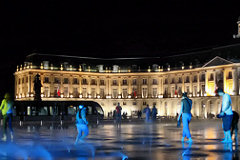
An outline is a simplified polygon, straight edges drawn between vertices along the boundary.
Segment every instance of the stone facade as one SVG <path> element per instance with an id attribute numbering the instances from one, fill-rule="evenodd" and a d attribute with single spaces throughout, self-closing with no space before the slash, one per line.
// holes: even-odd
<path id="1" fill-rule="evenodd" d="M 26 62 L 23 66 L 17 67 L 17 71 L 14 73 L 15 77 L 15 97 L 17 101 L 33 100 L 34 94 L 34 85 L 33 81 L 35 76 L 39 73 L 42 85 L 41 94 L 43 101 L 61 101 L 90 100 L 98 102 L 102 107 L 106 117 L 109 112 L 114 110 L 119 101 L 124 111 L 128 113 L 128 115 L 132 115 L 134 111 L 142 110 L 148 103 L 151 108 L 154 104 L 158 110 L 158 116 L 176 116 L 180 109 L 181 96 L 182 92 L 188 92 L 189 97 L 193 100 L 193 107 L 192 112 L 193 116 L 207 118 L 210 113 L 216 115 L 219 111 L 221 107 L 221 102 L 220 97 L 215 96 L 215 90 L 217 86 L 222 86 L 227 94 L 231 94 L 233 105 L 233 109 L 239 111 L 238 104 L 240 104 L 239 89 L 240 63 L 229 61 L 220 57 L 215 57 L 210 61 L 199 67 L 192 67 L 191 65 L 187 67 L 182 66 L 179 70 L 171 70 L 170 66 L 164 71 L 160 67 L 154 70 L 150 67 L 146 72 L 132 72 L 131 69 L 122 71 L 120 67 L 113 66 L 112 69 L 102 68 L 98 72 L 92 71 L 90 66 L 83 70 L 81 65 L 74 68 L 71 64 L 66 67 L 62 63 L 58 68 L 48 62 L 43 62 L 38 66 L 34 65 L 30 62 Z M 59 90 L 60 96 L 57 95 Z"/>

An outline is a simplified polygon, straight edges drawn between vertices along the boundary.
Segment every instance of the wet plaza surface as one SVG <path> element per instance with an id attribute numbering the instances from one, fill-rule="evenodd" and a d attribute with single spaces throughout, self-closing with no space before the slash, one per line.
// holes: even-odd
<path id="1" fill-rule="evenodd" d="M 170 160 L 174 159 L 219 160 L 238 159 L 238 143 L 235 142 L 226 144 L 222 144 L 220 140 L 223 136 L 222 125 L 220 120 L 193 120 L 190 125 L 191 132 L 193 140 L 193 144 L 181 143 L 181 138 L 182 128 L 177 128 L 175 121 L 151 123 L 147 124 L 140 122 L 135 122 L 123 123 L 119 129 L 114 124 L 103 124 L 96 126 L 89 126 L 89 135 L 85 143 L 81 143 L 74 145 L 75 138 L 77 134 L 76 127 L 72 124 L 46 124 L 43 122 L 42 127 L 39 123 L 33 124 L 14 125 L 14 132 L 15 137 L 13 142 L 0 142 L 0 159 L 53 159 L 100 160 L 118 160 L 126 158 L 136 160 L 150 160 L 165 159 Z"/>

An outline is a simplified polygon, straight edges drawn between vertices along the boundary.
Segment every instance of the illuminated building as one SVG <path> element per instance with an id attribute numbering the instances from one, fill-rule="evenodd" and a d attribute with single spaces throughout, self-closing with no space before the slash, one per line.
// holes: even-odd
<path id="1" fill-rule="evenodd" d="M 197 51 L 177 56 L 159 58 L 122 58 L 108 59 L 81 57 L 48 55 L 46 54 L 32 54 L 27 56 L 24 65 L 17 66 L 17 71 L 14 73 L 15 77 L 15 97 L 17 101 L 33 100 L 34 95 L 33 82 L 35 75 L 39 73 L 42 84 L 41 93 L 43 101 L 65 101 L 88 100 L 96 101 L 102 106 L 106 117 L 109 112 L 114 110 L 119 101 L 125 113 L 126 111 L 130 117 L 135 111 L 142 110 L 148 103 L 151 108 L 154 104 L 158 110 L 158 115 L 163 116 L 175 116 L 180 109 L 181 96 L 182 92 L 188 92 L 189 97 L 193 100 L 193 107 L 192 112 L 193 116 L 203 117 L 207 117 L 210 113 L 215 115 L 220 112 L 221 104 L 220 97 L 214 95 L 217 84 L 224 87 L 225 92 L 231 94 L 233 105 L 233 109 L 238 111 L 238 104 L 240 104 L 239 94 L 240 72 L 240 62 L 236 57 L 240 48 L 240 44 L 227 46 L 201 51 Z M 231 59 L 230 55 L 235 58 Z"/>

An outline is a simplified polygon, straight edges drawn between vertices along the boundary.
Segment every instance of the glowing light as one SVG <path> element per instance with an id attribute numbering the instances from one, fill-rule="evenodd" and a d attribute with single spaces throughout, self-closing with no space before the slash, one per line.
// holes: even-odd
<path id="1" fill-rule="evenodd" d="M 98 100 L 100 97 L 100 95 L 97 95 Z"/>
<path id="2" fill-rule="evenodd" d="M 63 98 L 63 94 L 61 94 L 61 98 Z"/>
<path id="3" fill-rule="evenodd" d="M 44 94 L 41 94 L 42 99 L 44 96 Z"/>
<path id="4" fill-rule="evenodd" d="M 121 95 L 118 95 L 119 100 L 121 97 Z"/>
<path id="5" fill-rule="evenodd" d="M 128 95 L 129 100 L 131 97 L 131 95 Z"/>
<path id="6" fill-rule="evenodd" d="M 82 98 L 83 97 L 81 93 L 79 96 L 79 98 Z"/>
<path id="7" fill-rule="evenodd" d="M 88 95 L 88 98 L 92 98 L 92 96 L 90 95 Z"/>
<path id="8" fill-rule="evenodd" d="M 73 95 L 70 95 L 70 98 L 73 98 Z"/>

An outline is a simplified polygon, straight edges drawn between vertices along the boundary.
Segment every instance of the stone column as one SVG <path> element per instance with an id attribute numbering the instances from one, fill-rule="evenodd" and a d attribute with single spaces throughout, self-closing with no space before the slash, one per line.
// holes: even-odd
<path id="1" fill-rule="evenodd" d="M 182 93 L 185 92 L 185 77 L 183 73 L 182 78 Z"/>
<path id="2" fill-rule="evenodd" d="M 151 77 L 148 77 L 147 80 L 147 89 L 148 87 L 147 92 L 148 92 L 147 95 L 148 97 L 146 98 L 151 98 L 151 84 L 150 80 L 152 80 Z"/>
<path id="3" fill-rule="evenodd" d="M 200 97 L 201 92 L 200 94 L 200 73 L 198 71 L 197 78 L 197 93 Z"/>
<path id="4" fill-rule="evenodd" d="M 82 95 L 82 77 L 80 75 L 78 79 L 79 79 L 79 95 Z"/>
<path id="5" fill-rule="evenodd" d="M 132 77 L 127 78 L 129 79 L 128 82 L 128 95 L 131 95 L 132 93 L 132 85 L 131 87 L 132 81 Z"/>
<path id="6" fill-rule="evenodd" d="M 192 83 L 193 79 L 192 81 L 193 76 L 191 72 L 189 76 L 190 81 L 190 85 L 189 89 L 190 91 L 190 95 L 194 96 L 193 95 L 193 81 Z"/>

